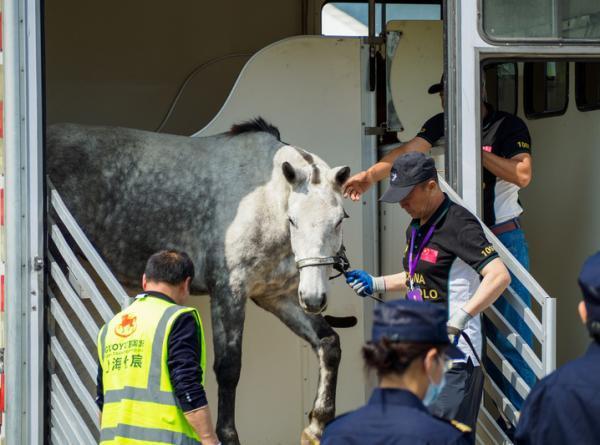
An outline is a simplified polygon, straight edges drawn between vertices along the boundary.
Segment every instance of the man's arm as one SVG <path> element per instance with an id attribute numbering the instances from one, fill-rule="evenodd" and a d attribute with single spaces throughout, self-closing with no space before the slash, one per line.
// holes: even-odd
<path id="1" fill-rule="evenodd" d="M 453 245 L 453 250 L 456 255 L 481 275 L 482 279 L 473 295 L 465 305 L 452 313 L 448 322 L 448 326 L 462 331 L 469 320 L 490 306 L 502 293 L 510 283 L 510 276 L 505 266 L 492 245 L 487 239 L 480 223 L 472 214 L 464 209 L 454 215 L 458 218 L 456 226 L 457 230 L 456 239 Z"/>
<path id="2" fill-rule="evenodd" d="M 532 176 L 532 164 L 531 155 L 524 153 L 517 154 L 509 159 L 498 156 L 490 152 L 482 151 L 482 163 L 485 168 L 497 177 L 514 184 L 522 188 L 526 187 L 530 183 Z"/>
<path id="3" fill-rule="evenodd" d="M 400 273 L 389 275 L 383 277 L 385 284 L 386 291 L 397 291 L 406 292 L 407 288 L 406 284 L 407 276 L 406 272 L 400 272 Z"/>
<path id="4" fill-rule="evenodd" d="M 220 443 L 216 435 L 213 430 L 211 415 L 208 405 L 185 413 L 184 413 L 187 420 L 197 433 L 201 441 L 202 445 L 217 445 Z"/>
<path id="5" fill-rule="evenodd" d="M 344 196 L 354 201 L 359 200 L 362 194 L 366 192 L 372 185 L 388 176 L 390 172 L 393 163 L 396 158 L 405 153 L 416 151 L 426 153 L 433 146 L 425 139 L 417 136 L 409 141 L 397 147 L 391 151 L 379 161 L 368 169 L 358 173 L 347 180 L 344 186 Z"/>
<path id="6" fill-rule="evenodd" d="M 483 278 L 479 286 L 474 294 L 468 302 L 461 308 L 470 315 L 475 316 L 493 304 L 496 299 L 500 296 L 509 285 L 511 280 L 510 275 L 504 264 L 500 258 L 495 258 L 483 267 L 480 273 Z"/>
<path id="7" fill-rule="evenodd" d="M 214 431 L 204 388 L 202 384 L 201 347 L 199 327 L 195 317 L 192 313 L 184 313 L 175 320 L 168 339 L 168 354 L 167 363 L 174 393 L 185 415 L 202 441 L 202 445 L 214 445 L 220 443 Z"/>

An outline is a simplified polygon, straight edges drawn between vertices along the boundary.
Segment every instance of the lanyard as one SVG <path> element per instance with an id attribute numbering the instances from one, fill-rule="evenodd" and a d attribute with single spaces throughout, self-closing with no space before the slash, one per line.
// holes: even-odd
<path id="1" fill-rule="evenodd" d="M 408 260 L 409 272 L 409 279 L 412 287 L 413 278 L 415 274 L 416 267 L 419 260 L 422 252 L 425 246 L 430 239 L 435 229 L 435 224 L 432 224 L 424 238 L 420 246 L 418 247 L 417 252 L 413 259 L 414 242 L 416 235 L 416 229 L 413 227 L 411 231 L 411 236 L 409 256 Z"/>

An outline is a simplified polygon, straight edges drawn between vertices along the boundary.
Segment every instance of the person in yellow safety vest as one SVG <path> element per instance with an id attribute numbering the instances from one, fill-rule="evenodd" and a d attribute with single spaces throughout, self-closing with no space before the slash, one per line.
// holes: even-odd
<path id="1" fill-rule="evenodd" d="M 142 280 L 143 293 L 137 296 L 134 302 L 104 325 L 98 334 L 98 350 L 99 362 L 96 400 L 101 412 L 100 445 L 150 444 L 209 445 L 220 444 L 213 427 L 204 387 L 206 353 L 201 319 L 197 309 L 182 306 L 190 295 L 190 284 L 194 277 L 194 264 L 184 251 L 166 250 L 154 254 L 148 260 Z"/>

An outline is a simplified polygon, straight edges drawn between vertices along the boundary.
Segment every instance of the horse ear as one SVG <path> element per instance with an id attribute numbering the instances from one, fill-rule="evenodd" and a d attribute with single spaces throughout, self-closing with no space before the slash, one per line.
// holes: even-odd
<path id="1" fill-rule="evenodd" d="M 285 161 L 282 165 L 282 170 L 283 174 L 288 182 L 291 184 L 295 183 L 296 181 L 297 176 L 295 170 L 291 164 Z"/>
<path id="2" fill-rule="evenodd" d="M 334 173 L 334 178 L 337 185 L 341 187 L 347 180 L 349 178 L 351 169 L 347 166 L 339 166 L 341 167 L 336 167 L 333 169 Z"/>

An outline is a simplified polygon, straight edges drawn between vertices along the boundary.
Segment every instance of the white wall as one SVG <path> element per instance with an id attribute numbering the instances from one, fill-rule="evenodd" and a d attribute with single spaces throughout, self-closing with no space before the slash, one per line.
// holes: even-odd
<path id="1" fill-rule="evenodd" d="M 390 21 L 387 30 L 403 32 L 393 60 L 390 74 L 392 95 L 399 118 L 404 127 L 404 131 L 398 134 L 400 140 L 405 142 L 413 138 L 427 119 L 442 111 L 439 94 L 429 95 L 427 91 L 430 85 L 439 82 L 443 69 L 443 36 L 442 21 Z M 402 259 L 406 243 L 405 231 L 412 218 L 398 205 L 381 203 L 380 207 L 381 265 L 381 274 L 393 274 L 403 270 Z M 386 299 L 393 299 L 405 296 L 398 293 L 386 293 Z M 439 169 L 444 166 L 443 156 L 437 156 L 436 162 Z M 381 191 L 387 189 L 388 179 L 380 182 Z M 439 150 L 434 153 L 443 152 Z"/>
<path id="2" fill-rule="evenodd" d="M 524 207 L 523 222 L 530 249 L 531 262 L 533 275 L 552 297 L 557 297 L 557 361 L 559 365 L 583 353 L 589 342 L 589 338 L 585 329 L 580 323 L 576 307 L 581 299 L 581 293 L 577 284 L 577 278 L 584 260 L 591 254 L 600 250 L 600 177 L 598 170 L 600 166 L 600 110 L 581 112 L 576 108 L 574 85 L 574 63 L 570 63 L 569 105 L 565 115 L 550 118 L 529 120 L 524 117 L 522 101 L 523 95 L 519 94 L 520 109 L 519 113 L 528 125 L 532 139 L 533 179 L 529 187 L 521 191 L 520 195 Z M 518 70 L 522 77 L 523 70 L 521 63 Z M 518 91 L 523 92 L 522 80 Z"/>

